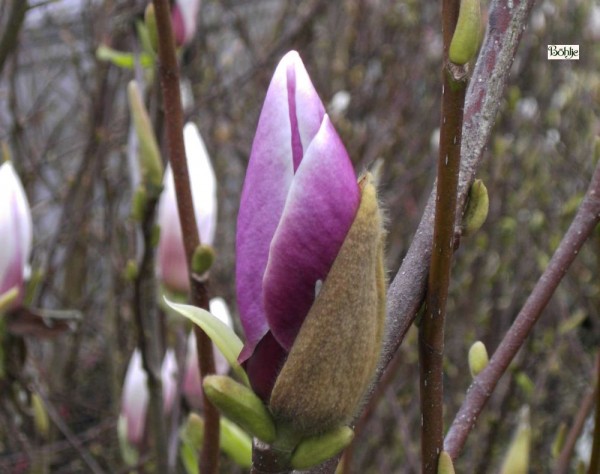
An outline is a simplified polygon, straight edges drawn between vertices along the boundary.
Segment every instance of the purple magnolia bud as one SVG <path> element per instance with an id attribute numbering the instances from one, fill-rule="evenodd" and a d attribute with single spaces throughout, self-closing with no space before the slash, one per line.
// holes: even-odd
<path id="1" fill-rule="evenodd" d="M 17 305 L 22 302 L 24 291 L 24 275 L 31 252 L 32 240 L 32 221 L 30 208 L 24 190 L 11 162 L 7 161 L 0 166 L 0 237 L 2 241 L 0 248 L 0 296 L 14 288 L 18 290 L 18 295 L 12 304 Z"/>
<path id="2" fill-rule="evenodd" d="M 165 173 L 163 182 L 164 189 L 160 199 L 158 211 L 158 223 L 160 227 L 160 238 L 157 259 L 159 280 L 169 289 L 176 292 L 187 292 L 189 288 L 188 265 L 184 250 L 172 171 L 169 165 Z M 201 136 L 195 124 L 189 122 L 184 128 L 184 139 L 196 219 L 201 240 L 203 244 L 212 245 L 216 226 L 217 211 L 216 180 L 209 156 Z"/>
<path id="3" fill-rule="evenodd" d="M 196 339 L 194 332 L 190 332 L 188 339 L 188 344 L 186 358 L 186 365 L 183 386 L 183 393 L 189 405 L 196 410 L 202 408 L 202 387 L 200 375 Z M 233 327 L 232 321 L 228 307 L 225 301 L 221 298 L 214 298 L 210 300 L 210 312 L 220 320 L 229 326 Z M 213 345 L 213 352 L 215 364 L 215 369 L 217 374 L 226 374 L 229 369 L 229 365 L 220 351 Z"/>
<path id="4" fill-rule="evenodd" d="M 293 51 L 285 55 L 278 65 L 270 84 L 259 120 L 243 189 L 237 226 L 237 296 L 241 320 L 246 336 L 246 342 L 239 361 L 244 363 L 254 390 L 266 401 L 286 356 L 290 350 L 322 284 L 325 280 L 352 224 L 360 201 L 360 194 L 352 164 L 320 100 L 297 52 Z"/>
<path id="5" fill-rule="evenodd" d="M 201 4 L 201 0 L 176 0 L 171 12 L 172 16 L 172 22 L 176 44 L 180 46 L 190 43 L 193 39 L 197 29 L 198 15 Z"/>

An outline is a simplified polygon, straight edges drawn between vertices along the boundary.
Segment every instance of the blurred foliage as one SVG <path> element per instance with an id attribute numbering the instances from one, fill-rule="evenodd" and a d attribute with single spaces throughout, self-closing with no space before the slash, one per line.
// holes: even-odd
<path id="1" fill-rule="evenodd" d="M 144 0 L 60 2 L 30 10 L 15 49 L 0 75 L 0 140 L 8 142 L 34 211 L 35 243 L 32 267 L 43 274 L 33 296 L 36 307 L 79 309 L 85 317 L 75 331 L 48 341 L 28 340 L 28 359 L 19 391 L 0 411 L 0 424 L 18 435 L 0 434 L 0 472 L 25 472 L 29 460 L 44 456 L 54 472 L 88 472 L 79 453 L 53 423 L 47 438 L 38 435 L 28 403 L 20 403 L 32 381 L 45 387 L 49 403 L 88 452 L 109 472 L 121 472 L 116 426 L 124 367 L 136 342 L 131 307 L 132 288 L 123 271 L 138 252 L 135 225 L 129 215 L 132 192 L 126 154 L 128 119 L 125 86 L 135 73 L 98 60 L 95 52 L 100 43 L 120 51 L 141 51 L 136 41 L 135 20 L 142 17 Z M 204 0 L 196 41 L 182 53 L 182 75 L 188 79 L 194 103 L 186 109 L 188 118 L 198 124 L 214 163 L 219 185 L 219 216 L 211 290 L 234 307 L 235 224 L 242 182 L 264 94 L 277 61 L 288 49 L 297 48 L 359 172 L 382 158 L 381 198 L 389 216 L 388 266 L 393 276 L 407 250 L 435 176 L 440 95 L 441 39 L 438 3 L 405 0 L 286 1 L 282 0 Z M 600 12 L 597 4 L 584 0 L 544 0 L 537 3 L 512 68 L 511 79 L 479 177 L 489 189 L 490 207 L 487 221 L 476 234 L 462 240 L 454 264 L 446 331 L 446 411 L 448 424 L 459 407 L 471 378 L 466 354 L 474 341 L 482 339 L 491 355 L 529 294 L 573 217 L 595 165 L 594 148 L 600 129 Z M 518 422 L 519 406 L 531 406 L 532 473 L 547 472 L 552 466 L 551 447 L 562 425 L 570 425 L 590 384 L 593 362 L 600 340 L 600 235 L 598 231 L 569 271 L 528 342 L 501 381 L 456 464 L 457 472 L 496 472 Z M 401 361 L 396 375 L 358 440 L 349 473 L 418 472 L 419 434 L 418 365 L 415 331 L 411 331 L 400 350 Z M 546 44 L 580 44 L 581 58 L 577 61 L 547 61 Z M 159 127 L 162 119 L 155 86 L 149 90 L 152 117 Z M 0 26 L 6 20 L 7 8 L 0 6 Z M 223 472 L 237 472 L 226 463 Z"/>

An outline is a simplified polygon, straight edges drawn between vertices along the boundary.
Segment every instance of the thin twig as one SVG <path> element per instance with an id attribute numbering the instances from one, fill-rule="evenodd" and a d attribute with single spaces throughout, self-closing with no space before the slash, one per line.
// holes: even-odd
<path id="1" fill-rule="evenodd" d="M 183 138 L 183 114 L 179 82 L 179 69 L 176 57 L 174 37 L 171 24 L 169 4 L 167 0 L 153 0 L 159 38 L 159 70 L 163 95 L 165 120 L 169 160 L 172 168 L 177 198 L 177 203 L 190 279 L 192 303 L 207 310 L 209 309 L 208 300 L 207 281 L 192 272 L 190 267 L 195 250 L 201 244 L 195 216 Z M 200 471 L 204 474 L 214 474 L 218 473 L 219 453 L 219 413 L 203 393 L 203 398 L 205 429 L 202 450 L 200 457 Z M 197 343 L 200 374 L 202 379 L 207 375 L 215 372 L 211 341 L 199 328 L 195 328 Z"/>
<path id="2" fill-rule="evenodd" d="M 6 60 L 11 51 L 13 50 L 16 44 L 17 37 L 22 26 L 29 6 L 27 0 L 13 0 L 12 5 L 3 35 L 0 39 L 0 75 L 2 71 Z"/>
<path id="3" fill-rule="evenodd" d="M 444 449 L 455 459 L 459 454 L 483 407 L 491 395 L 499 380 L 535 325 L 554 292 L 581 248 L 600 220 L 600 162 L 596 168 L 587 192 L 573 221 L 546 269 L 538 281 L 508 332 L 493 355 L 488 366 L 477 376 L 469 388 L 465 399 L 445 439 Z"/>
<path id="4" fill-rule="evenodd" d="M 466 87 L 466 75 L 463 69 L 454 67 L 448 59 L 448 51 L 458 16 L 459 2 L 455 0 L 444 0 L 442 10 L 442 24 L 445 64 L 443 70 L 442 106 L 440 125 L 440 141 L 437 172 L 437 194 L 434 225 L 433 246 L 427 292 L 426 311 L 423 316 L 419 330 L 420 394 L 422 422 L 421 427 L 421 452 L 422 472 L 433 474 L 437 473 L 437 461 L 443 445 L 443 361 L 445 317 L 452 258 L 454 247 L 454 231 L 456 216 L 457 189 L 460 166 L 461 138 L 463 119 L 463 111 Z"/>

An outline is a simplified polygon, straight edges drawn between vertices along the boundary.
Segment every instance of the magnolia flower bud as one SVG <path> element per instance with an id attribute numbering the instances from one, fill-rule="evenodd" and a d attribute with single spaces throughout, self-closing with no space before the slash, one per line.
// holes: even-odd
<path id="1" fill-rule="evenodd" d="M 340 426 L 352 416 L 372 376 L 379 354 L 383 328 L 385 291 L 382 220 L 372 179 L 368 174 L 358 185 L 347 153 L 332 125 L 297 53 L 291 51 L 279 63 L 269 87 L 257 129 L 242 195 L 237 232 L 237 293 L 241 320 L 246 334 L 246 343 L 238 359 L 244 364 L 253 389 L 270 408 L 279 426 L 301 437 L 323 433 Z"/>
<path id="2" fill-rule="evenodd" d="M 362 193 L 360 205 L 355 219 L 316 300 L 305 320 L 274 386 L 269 405 L 276 419 L 292 424 L 296 430 L 305 433 L 321 433 L 346 422 L 352 417 L 373 375 L 379 356 L 385 316 L 384 306 L 385 286 L 383 263 L 383 241 L 382 218 L 377 201 L 376 190 L 369 174 L 361 182 Z"/>
<path id="3" fill-rule="evenodd" d="M 201 4 L 201 0 L 176 0 L 171 10 L 172 22 L 176 44 L 180 46 L 190 43 L 193 39 L 196 33 L 198 21 L 198 16 Z"/>
<path id="4" fill-rule="evenodd" d="M 11 309 L 21 304 L 24 294 L 24 274 L 30 256 L 32 243 L 32 221 L 30 208 L 24 190 L 11 162 L 7 161 L 0 165 L 0 237 L 2 241 L 0 248 L 0 296 L 7 294 L 3 310 Z"/>
<path id="5" fill-rule="evenodd" d="M 161 230 L 157 253 L 158 278 L 171 291 L 183 293 L 187 292 L 189 288 L 188 263 L 186 259 L 176 198 L 174 180 L 171 167 L 167 166 L 163 182 L 164 188 L 160 198 L 158 210 L 158 223 Z M 184 140 L 194 208 L 200 239 L 203 245 L 212 245 L 216 228 L 217 211 L 216 180 L 209 156 L 199 131 L 195 124 L 189 122 L 184 128 Z"/>
<path id="6" fill-rule="evenodd" d="M 145 433 L 147 412 L 149 400 L 149 394 L 147 384 L 147 375 L 143 367 L 143 362 L 141 352 L 137 349 L 133 353 L 128 365 L 123 388 L 122 396 L 121 413 L 119 419 L 119 436 L 130 445 L 134 447 L 141 446 Z M 177 365 L 173 350 L 168 350 L 165 355 L 161 369 L 163 408 L 166 414 L 172 409 L 176 391 L 176 383 Z"/>

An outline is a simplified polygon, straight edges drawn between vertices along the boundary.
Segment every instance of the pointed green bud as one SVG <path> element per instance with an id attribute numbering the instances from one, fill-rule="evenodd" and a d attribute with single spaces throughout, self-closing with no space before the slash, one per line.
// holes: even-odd
<path id="1" fill-rule="evenodd" d="M 139 161 L 142 178 L 142 183 L 146 186 L 148 194 L 154 197 L 158 196 L 162 188 L 163 167 L 160 153 L 157 141 L 152 126 L 151 122 L 136 81 L 131 81 L 128 85 L 128 93 L 129 105 L 139 143 Z"/>
<path id="2" fill-rule="evenodd" d="M 469 195 L 467 204 L 463 219 L 463 235 L 473 235 L 483 224 L 487 217 L 489 209 L 489 198 L 487 190 L 482 180 L 476 179 L 469 190 Z"/>
<path id="3" fill-rule="evenodd" d="M 250 468 L 252 463 L 252 440 L 248 434 L 226 418 L 220 417 L 220 443 L 222 451 L 232 460 L 241 467 L 246 468 Z"/>
<path id="4" fill-rule="evenodd" d="M 148 34 L 150 44 L 154 52 L 158 52 L 158 32 L 155 13 L 154 5 L 151 1 L 146 8 L 144 16 L 144 19 Z"/>
<path id="5" fill-rule="evenodd" d="M 242 467 L 249 468 L 252 463 L 252 439 L 240 428 L 225 417 L 220 417 L 220 446 L 222 451 L 232 460 Z M 180 438 L 187 447 L 191 448 L 191 452 L 187 449 L 181 449 L 181 456 L 188 472 L 192 470 L 191 466 L 197 466 L 197 455 L 193 455 L 201 449 L 204 437 L 204 421 L 201 416 L 195 413 L 190 413 L 180 432 Z"/>
<path id="6" fill-rule="evenodd" d="M 353 430 L 347 426 L 342 426 L 323 434 L 302 440 L 292 454 L 291 463 L 291 468 L 302 470 L 318 465 L 336 455 L 350 444 L 354 436 Z"/>
<path id="7" fill-rule="evenodd" d="M 38 434 L 40 434 L 43 439 L 48 439 L 49 433 L 49 418 L 47 412 L 40 396 L 36 393 L 34 393 L 31 398 L 31 402 L 32 408 L 35 427 Z"/>
<path id="8" fill-rule="evenodd" d="M 209 245 L 201 244 L 196 248 L 192 258 L 192 271 L 198 275 L 202 275 L 211 268 L 213 263 L 215 259 L 215 252 L 213 247 Z"/>
<path id="9" fill-rule="evenodd" d="M 19 295 L 19 288 L 15 286 L 10 289 L 4 293 L 0 295 L 0 316 L 6 309 L 10 308 Z"/>
<path id="10" fill-rule="evenodd" d="M 557 432 L 554 440 L 551 447 L 551 452 L 553 459 L 558 459 L 563 448 L 566 437 L 567 431 L 567 426 L 564 422 L 561 423 Z"/>
<path id="11" fill-rule="evenodd" d="M 529 466 L 529 458 L 531 439 L 531 429 L 529 419 L 529 406 L 524 406 L 520 412 L 519 419 L 519 424 L 501 468 L 500 474 L 527 474 Z"/>
<path id="12" fill-rule="evenodd" d="M 468 357 L 469 366 L 472 377 L 474 378 L 488 366 L 489 360 L 488 354 L 485 346 L 482 341 L 478 341 L 473 344 L 469 350 Z"/>
<path id="13" fill-rule="evenodd" d="M 449 49 L 449 58 L 451 62 L 459 65 L 463 65 L 475 58 L 481 39 L 481 17 L 480 0 L 461 0 L 459 14 L 455 30 Z"/>
<path id="14" fill-rule="evenodd" d="M 120 451 L 123 459 L 127 465 L 132 466 L 136 465 L 138 461 L 139 457 L 139 453 L 137 449 L 133 445 L 129 443 L 127 435 L 127 422 L 126 418 L 121 414 L 118 419 L 117 427 L 117 431 L 119 443 Z"/>
<path id="15" fill-rule="evenodd" d="M 204 437 L 204 421 L 201 416 L 197 414 L 192 412 L 188 417 L 181 429 L 180 438 L 188 443 L 197 449 L 202 446 L 203 441 Z"/>
<path id="16" fill-rule="evenodd" d="M 305 436 L 323 433 L 348 422 L 356 412 L 359 403 L 373 376 L 375 367 L 379 358 L 385 317 L 385 297 L 386 285 L 383 261 L 384 232 L 382 225 L 383 218 L 377 201 L 377 192 L 371 175 L 367 174 L 359 182 L 361 190 L 361 201 L 354 221 L 319 293 L 304 322 L 273 388 L 269 404 L 275 419 L 291 426 L 293 430 Z"/>
<path id="17" fill-rule="evenodd" d="M 137 222 L 142 222 L 144 217 L 147 201 L 147 196 L 145 188 L 142 184 L 134 191 L 132 198 L 132 209 L 131 214 L 133 219 Z"/>
<path id="18" fill-rule="evenodd" d="M 450 456 L 446 451 L 442 451 L 439 457 L 438 462 L 438 467 L 437 474 L 455 474 L 455 470 L 453 464 L 452 458 Z"/>
<path id="19" fill-rule="evenodd" d="M 205 394 L 216 407 L 229 419 L 254 436 L 267 443 L 274 442 L 276 433 L 275 426 L 267 409 L 257 395 L 247 387 L 226 376 L 212 375 L 205 377 L 203 384 Z"/>

